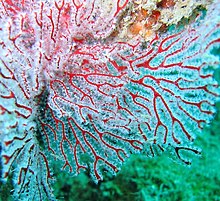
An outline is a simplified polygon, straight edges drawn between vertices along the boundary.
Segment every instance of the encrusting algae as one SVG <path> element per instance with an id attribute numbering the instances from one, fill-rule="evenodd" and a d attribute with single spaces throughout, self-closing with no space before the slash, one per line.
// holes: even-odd
<path id="1" fill-rule="evenodd" d="M 139 40 L 140 37 L 146 41 L 152 40 L 157 32 L 161 32 L 165 31 L 168 26 L 173 24 L 177 24 L 183 18 L 189 18 L 197 7 L 201 6 L 205 8 L 211 4 L 211 0 L 206 1 L 204 0 L 197 0 L 199 1 L 190 0 L 184 1 L 186 0 L 139 0 L 132 2 L 125 12 L 124 15 L 120 21 L 117 28 L 113 33 L 112 36 L 118 36 L 119 40 L 132 42 L 134 39 Z"/>

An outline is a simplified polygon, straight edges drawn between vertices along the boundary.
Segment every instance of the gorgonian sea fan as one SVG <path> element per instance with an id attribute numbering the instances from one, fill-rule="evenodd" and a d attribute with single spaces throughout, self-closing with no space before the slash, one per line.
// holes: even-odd
<path id="1" fill-rule="evenodd" d="M 22 200 L 26 198 L 40 200 L 46 197 L 51 200 L 55 200 L 50 186 L 53 178 L 50 166 L 55 159 L 61 168 L 77 175 L 81 169 L 89 169 L 94 181 L 102 180 L 103 171 L 107 170 L 113 173 L 117 172 L 126 158 L 133 153 L 143 153 L 149 156 L 153 156 L 159 152 L 169 151 L 186 164 L 190 163 L 184 152 L 200 153 L 198 149 L 194 148 L 192 143 L 196 135 L 212 117 L 215 111 L 214 104 L 219 94 L 219 87 L 213 77 L 214 70 L 219 64 L 219 58 L 211 53 L 215 48 L 219 48 L 220 36 L 220 19 L 219 15 L 220 7 L 218 3 L 214 3 L 209 8 L 205 16 L 200 14 L 193 23 L 183 29 L 170 31 L 165 34 L 157 35 L 151 42 L 144 44 L 140 40 L 135 43 L 123 42 L 111 37 L 110 35 L 122 13 L 131 2 L 127 0 L 121 1 L 31 1 L 8 0 L 1 1 L 0 14 L 0 70 L 1 79 L 0 92 L 0 118 L 2 157 L 2 178 L 7 179 L 8 175 L 13 173 L 14 183 L 14 196 Z"/>

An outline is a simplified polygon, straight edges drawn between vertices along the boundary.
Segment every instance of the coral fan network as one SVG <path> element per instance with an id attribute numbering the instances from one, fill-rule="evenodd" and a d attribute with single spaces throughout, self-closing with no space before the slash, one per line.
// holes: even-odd
<path id="1" fill-rule="evenodd" d="M 165 30 L 163 33 L 156 30 L 156 23 L 158 29 L 171 22 L 167 19 L 159 23 L 164 10 L 156 11 L 155 4 L 151 7 L 136 1 L 122 0 L 115 1 L 101 0 L 86 1 L 66 0 L 53 1 L 29 0 L 0 0 L 0 129 L 2 172 L 2 180 L 7 180 L 10 174 L 13 178 L 15 198 L 22 200 L 26 198 L 38 200 L 42 200 L 46 197 L 50 200 L 56 200 L 51 187 L 54 178 L 52 168 L 53 161 L 58 161 L 57 165 L 64 171 L 68 171 L 72 175 L 78 175 L 80 171 L 88 169 L 93 180 L 97 182 L 103 178 L 103 172 L 108 171 L 114 174 L 119 171 L 124 161 L 133 153 L 142 153 L 150 157 L 168 151 L 172 156 L 186 164 L 191 164 L 187 153 L 200 154 L 200 149 L 193 147 L 193 141 L 204 125 L 212 119 L 215 112 L 214 104 L 219 96 L 219 87 L 213 76 L 214 71 L 219 65 L 219 57 L 213 55 L 213 51 L 219 48 L 220 36 L 220 7 L 218 1 L 208 4 L 206 12 L 198 12 L 189 24 Z M 160 7 L 176 9 L 174 1 L 161 1 Z M 133 17 L 132 9 L 137 11 L 139 17 Z"/>

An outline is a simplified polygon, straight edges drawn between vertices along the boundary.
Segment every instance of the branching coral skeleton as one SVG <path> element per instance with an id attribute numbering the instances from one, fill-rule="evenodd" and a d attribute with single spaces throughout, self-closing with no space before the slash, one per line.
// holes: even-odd
<path id="1" fill-rule="evenodd" d="M 198 132 L 212 119 L 215 112 L 214 105 L 220 94 L 218 84 L 213 77 L 214 70 L 219 66 L 219 57 L 212 55 L 214 49 L 219 48 L 220 36 L 220 7 L 217 1 L 209 4 L 207 12 L 198 12 L 190 24 L 180 28 L 168 29 L 163 33 L 151 27 L 160 21 L 152 21 L 147 24 L 147 29 L 152 29 L 151 38 L 146 38 L 134 23 L 142 21 L 145 16 L 149 21 L 156 11 L 145 10 L 149 7 L 141 7 L 141 2 L 125 0 L 117 1 L 98 0 L 88 1 L 63 0 L 55 1 L 31 1 L 7 0 L 0 2 L 0 125 L 2 169 L 2 180 L 7 180 L 8 176 L 12 174 L 14 186 L 14 195 L 16 199 L 44 200 L 46 196 L 50 200 L 56 200 L 51 187 L 54 179 L 51 168 L 53 161 L 59 161 L 58 166 L 73 175 L 79 174 L 81 170 L 89 169 L 92 179 L 96 182 L 103 179 L 103 172 L 108 171 L 114 174 L 119 171 L 124 161 L 133 153 L 143 153 L 150 157 L 166 151 L 184 163 L 191 164 L 190 159 L 183 153 L 190 152 L 198 155 L 201 151 L 193 146 L 193 142 Z M 177 5 L 176 1 L 160 1 L 159 12 Z M 130 20 L 122 17 L 129 13 L 133 14 L 142 12 L 141 17 L 132 17 L 130 23 L 122 25 Z M 158 15 L 156 20 L 162 20 Z M 135 34 L 134 38 L 128 35 Z"/>

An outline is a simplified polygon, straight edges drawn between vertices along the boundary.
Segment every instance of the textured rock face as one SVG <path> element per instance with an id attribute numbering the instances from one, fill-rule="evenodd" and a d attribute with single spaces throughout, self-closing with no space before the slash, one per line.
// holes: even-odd
<path id="1" fill-rule="evenodd" d="M 218 3 L 210 4 L 207 13 L 199 13 L 190 25 L 163 33 L 155 33 L 148 43 L 138 31 L 135 40 L 131 40 L 126 37 L 122 39 L 119 33 L 114 34 L 114 30 L 120 31 L 123 16 L 139 3 L 131 1 L 72 1 L 8 1 L 1 1 L 0 14 L 0 121 L 1 156 L 3 168 L 2 177 L 5 181 L 10 173 L 14 181 L 14 196 L 18 199 L 22 200 L 27 197 L 31 199 L 42 200 L 46 197 L 51 200 L 55 200 L 51 187 L 53 176 L 51 168 L 52 161 L 56 160 L 61 169 L 76 175 L 82 170 L 89 169 L 92 177 L 95 182 L 102 179 L 103 171 L 118 172 L 125 159 L 133 153 L 144 153 L 149 157 L 167 151 L 174 157 L 185 163 L 190 165 L 190 160 L 185 152 L 200 154 L 199 150 L 193 147 L 193 141 L 204 125 L 209 122 L 215 112 L 214 105 L 219 95 L 219 86 L 213 78 L 214 69 L 219 67 L 219 58 L 211 54 L 215 48 L 219 48 L 220 32 L 219 28 L 220 20 L 219 13 L 220 9 Z M 171 7 L 178 4 L 163 0 L 161 5 Z M 139 9 L 143 18 L 146 13 L 144 7 Z M 137 28 L 133 27 L 135 32 Z"/>

